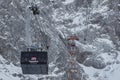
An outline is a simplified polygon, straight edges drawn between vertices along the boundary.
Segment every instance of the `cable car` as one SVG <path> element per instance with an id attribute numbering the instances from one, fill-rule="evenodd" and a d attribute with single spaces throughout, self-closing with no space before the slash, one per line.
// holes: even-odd
<path id="1" fill-rule="evenodd" d="M 30 28 L 30 24 L 29 24 L 30 22 L 29 17 L 31 16 L 27 15 L 25 16 L 27 16 L 26 19 L 27 17 L 26 22 L 26 30 L 25 28 L 26 32 L 26 37 L 27 35 L 26 39 L 26 43 L 27 49 L 26 51 L 22 51 L 21 54 L 21 56 L 20 61 L 23 74 L 48 74 L 48 55 L 47 51 L 49 47 L 48 45 L 42 47 L 36 46 L 38 45 L 33 45 L 32 42 L 31 35 L 29 30 Z M 28 11 L 28 9 L 31 9 L 34 15 L 39 15 L 39 9 L 37 5 L 36 4 L 32 4 L 32 6 L 28 8 L 26 8 L 26 11 Z"/>
<path id="2" fill-rule="evenodd" d="M 21 65 L 23 74 L 48 74 L 48 56 L 47 51 L 37 51 L 32 49 L 31 51 L 22 51 L 21 54 Z"/>

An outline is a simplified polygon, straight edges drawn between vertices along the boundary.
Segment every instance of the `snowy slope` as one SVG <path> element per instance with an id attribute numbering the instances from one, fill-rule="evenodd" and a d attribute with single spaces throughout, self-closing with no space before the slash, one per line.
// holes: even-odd
<path id="1" fill-rule="evenodd" d="M 9 64 L 8 61 L 6 61 L 0 54 L 0 79 L 3 80 L 20 80 L 20 78 L 18 77 L 13 77 L 13 74 L 16 73 L 18 74 L 22 72 L 21 71 L 20 67 L 17 67 L 12 64 Z M 7 65 L 7 63 L 8 63 L 8 64 Z"/>
<path id="2" fill-rule="evenodd" d="M 64 42 L 68 35 L 75 34 L 80 38 L 80 41 L 76 41 L 76 44 L 79 50 L 78 55 L 78 59 L 79 67 L 82 68 L 84 73 L 80 73 L 88 76 L 90 80 L 119 80 L 120 78 L 119 73 L 120 75 L 120 50 L 119 48 L 120 44 L 119 22 L 117 18 L 120 18 L 119 13 L 116 7 L 117 7 L 116 4 L 120 5 L 120 4 L 117 3 L 117 0 L 89 0 L 87 3 L 86 0 L 35 0 L 38 5 L 40 8 L 40 14 L 37 18 L 32 15 L 32 11 L 30 14 L 31 18 L 31 23 L 30 23 L 32 35 L 32 40 L 34 44 L 42 43 L 45 39 L 42 40 L 43 36 L 50 38 L 51 41 L 49 41 L 50 45 L 49 56 L 49 75 L 23 75 L 20 66 L 21 65 L 17 66 L 13 65 L 13 63 L 18 65 L 20 56 L 20 51 L 25 49 L 25 15 L 25 7 L 31 4 L 26 3 L 25 0 L 1 0 L 0 3 L 0 79 L 3 80 L 58 80 L 63 80 L 63 78 L 66 80 L 66 76 L 65 78 L 66 72 L 64 68 L 65 68 L 69 55 L 67 55 L 68 51 L 67 50 Z M 88 55 L 85 55 L 86 59 L 80 59 L 80 55 L 85 52 L 88 52 L 92 54 Z M 89 8 L 86 8 L 86 5 L 89 5 Z M 43 33 L 40 31 L 44 31 Z M 83 60 L 83 62 L 79 61 Z M 86 20 L 89 19 L 88 21 Z M 59 37 L 61 36 L 62 38 Z"/>
<path id="3" fill-rule="evenodd" d="M 6 60 L 0 55 L 0 79 L 3 80 L 22 80 L 20 79 L 26 80 L 30 79 L 31 80 L 35 80 L 42 79 L 46 80 L 46 78 L 53 78 L 54 79 L 62 76 L 64 73 L 60 73 L 58 74 L 54 73 L 58 70 L 57 66 L 52 72 L 52 73 L 47 74 L 49 75 L 23 75 L 22 72 L 21 68 L 13 65 L 14 64 L 10 63 Z M 53 64 L 48 65 L 50 66 L 51 69 L 52 67 L 56 65 Z"/>
<path id="4" fill-rule="evenodd" d="M 93 80 L 119 80 L 120 78 L 119 73 L 120 75 L 119 69 L 120 71 L 120 64 L 113 64 L 115 65 L 107 66 L 105 69 L 99 70 L 92 67 L 87 67 L 83 66 L 85 71 L 89 76 L 90 79 Z"/>

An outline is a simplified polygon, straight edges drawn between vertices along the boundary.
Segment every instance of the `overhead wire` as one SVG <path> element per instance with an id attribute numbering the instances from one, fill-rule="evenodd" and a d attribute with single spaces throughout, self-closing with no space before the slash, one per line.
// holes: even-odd
<path id="1" fill-rule="evenodd" d="M 45 47 L 48 43 L 49 41 L 47 37 L 48 37 L 45 33 L 48 31 L 44 28 L 42 27 L 45 26 L 43 23 L 42 24 L 40 20 L 39 22 L 39 16 L 38 15 L 34 15 L 35 17 L 36 22 L 37 20 L 39 27 L 40 25 L 40 30 L 39 30 L 42 36 L 41 37 L 42 42 L 41 42 L 43 47 Z M 35 0 L 31 1 L 29 0 L 25 0 L 26 4 L 27 2 L 28 7 L 26 8 L 30 7 L 30 6 L 35 4 L 37 2 Z M 28 30 L 26 31 L 30 30 L 28 26 L 26 30 Z M 27 10 L 27 16 L 29 12 Z M 31 34 L 26 33 L 28 34 L 27 37 Z M 29 41 L 28 42 L 32 42 L 30 41 Z M 29 43 L 27 44 L 30 45 Z M 30 16 L 30 15 L 29 14 L 29 16 Z"/>
<path id="2" fill-rule="evenodd" d="M 46 33 L 48 33 L 46 27 L 45 28 L 46 24 L 45 26 L 43 22 L 42 24 L 40 20 L 39 22 L 39 16 L 36 15 L 35 18 L 36 16 L 36 20 L 38 24 L 40 27 L 41 36 L 42 42 L 42 46 L 44 47 L 49 45 L 49 43 L 47 43 L 51 40 L 50 39 Z"/>
<path id="3" fill-rule="evenodd" d="M 90 5 L 87 0 L 85 0 L 86 10 L 86 17 L 85 24 L 86 28 L 84 38 L 85 45 L 86 44 L 88 39 L 87 40 L 88 36 L 89 24 L 90 15 L 91 11 Z"/>

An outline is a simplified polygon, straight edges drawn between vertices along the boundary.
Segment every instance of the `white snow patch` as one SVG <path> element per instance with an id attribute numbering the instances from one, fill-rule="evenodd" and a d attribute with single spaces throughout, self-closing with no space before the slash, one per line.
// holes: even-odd
<path id="1" fill-rule="evenodd" d="M 101 56 L 104 60 L 105 64 L 106 63 L 110 62 L 111 63 L 115 61 L 114 56 L 112 55 L 107 54 L 109 53 L 102 53 L 97 57 Z"/>
<path id="2" fill-rule="evenodd" d="M 90 80 L 119 80 L 120 78 L 119 73 L 120 75 L 120 64 L 115 64 L 108 66 L 104 69 L 96 69 L 92 67 L 87 67 L 83 65 L 80 64 L 80 66 L 82 66 L 86 74 L 89 76 Z"/>
<path id="3" fill-rule="evenodd" d="M 11 63 L 12 64 L 7 64 L 7 62 L 0 54 L 0 63 L 1 61 L 0 66 L 0 79 L 5 80 L 20 80 L 20 78 L 18 77 L 13 77 L 13 75 L 11 74 L 18 73 L 22 73 L 20 68 L 15 66 Z"/>
<path id="4" fill-rule="evenodd" d="M 101 43 L 105 43 L 111 46 L 112 48 L 113 46 L 112 40 L 111 42 L 109 39 L 100 38 L 97 38 L 96 41 Z"/>
<path id="5" fill-rule="evenodd" d="M 4 39 L 4 40 L 8 38 L 6 37 L 0 36 L 0 39 Z"/>
<path id="6" fill-rule="evenodd" d="M 94 8 L 92 12 L 93 14 L 96 13 L 101 13 L 103 15 L 107 15 L 107 12 L 109 8 L 106 6 L 101 6 L 97 8 Z"/>
<path id="7" fill-rule="evenodd" d="M 110 51 L 115 48 L 115 47 L 112 41 L 108 39 L 102 38 L 96 38 L 93 43 L 93 45 L 97 47 L 98 51 Z"/>
<path id="8" fill-rule="evenodd" d="M 71 3 L 75 1 L 73 0 L 64 0 L 66 1 L 62 3 L 66 5 Z"/>
<path id="9" fill-rule="evenodd" d="M 120 7 L 120 4 L 117 5 Z"/>
<path id="10" fill-rule="evenodd" d="M 114 70 L 113 71 L 110 75 L 108 80 L 120 80 L 120 64 L 118 65 L 115 64 L 113 67 Z"/>

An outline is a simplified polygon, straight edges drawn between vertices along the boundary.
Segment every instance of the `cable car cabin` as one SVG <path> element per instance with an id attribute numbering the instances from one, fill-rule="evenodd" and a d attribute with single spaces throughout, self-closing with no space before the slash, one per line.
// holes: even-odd
<path id="1" fill-rule="evenodd" d="M 48 74 L 48 55 L 46 51 L 24 51 L 22 52 L 21 53 L 21 65 L 23 74 Z"/>

